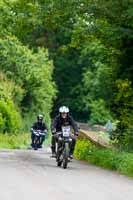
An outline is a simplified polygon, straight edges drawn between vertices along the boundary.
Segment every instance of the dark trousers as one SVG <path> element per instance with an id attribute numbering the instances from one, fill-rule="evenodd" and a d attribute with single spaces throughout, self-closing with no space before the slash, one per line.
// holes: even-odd
<path id="1" fill-rule="evenodd" d="M 52 153 L 55 153 L 56 151 L 56 144 L 58 141 L 58 136 L 57 136 L 53 134 L 52 137 L 51 141 L 51 145 Z M 74 152 L 75 147 L 76 143 L 76 141 L 75 137 L 72 136 L 71 139 L 72 137 L 72 141 L 70 149 L 70 154 L 73 154 Z"/>
<path id="2" fill-rule="evenodd" d="M 42 145 L 45 140 L 45 135 L 41 135 L 40 138 L 40 145 Z M 32 131 L 31 135 L 31 139 L 33 145 L 34 143 L 35 135 Z"/>

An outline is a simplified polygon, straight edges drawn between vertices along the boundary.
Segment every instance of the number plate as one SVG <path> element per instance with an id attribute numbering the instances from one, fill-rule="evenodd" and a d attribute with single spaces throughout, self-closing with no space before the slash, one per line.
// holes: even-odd
<path id="1" fill-rule="evenodd" d="M 69 137 L 71 132 L 71 130 L 70 126 L 68 126 L 64 127 L 66 126 L 62 127 L 63 138 L 64 137 Z"/>

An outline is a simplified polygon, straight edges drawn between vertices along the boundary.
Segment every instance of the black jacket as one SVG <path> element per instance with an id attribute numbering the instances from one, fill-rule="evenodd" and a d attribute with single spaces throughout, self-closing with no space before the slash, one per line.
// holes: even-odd
<path id="1" fill-rule="evenodd" d="M 78 127 L 76 123 L 73 118 L 69 115 L 68 116 L 66 119 L 64 119 L 59 115 L 57 116 L 56 116 L 51 125 L 51 130 L 53 134 L 55 129 L 56 129 L 56 132 L 61 132 L 62 130 L 62 126 L 68 126 L 68 125 L 72 126 L 73 130 L 74 128 L 74 133 L 78 133 Z"/>
<path id="2" fill-rule="evenodd" d="M 39 122 L 35 122 L 32 127 L 34 130 L 41 130 L 42 131 L 47 130 L 48 132 L 48 129 L 45 123 L 44 122 L 40 123 Z"/>

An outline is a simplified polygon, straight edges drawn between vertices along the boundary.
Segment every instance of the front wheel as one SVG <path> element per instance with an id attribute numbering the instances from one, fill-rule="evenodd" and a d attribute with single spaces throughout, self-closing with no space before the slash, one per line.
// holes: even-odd
<path id="1" fill-rule="evenodd" d="M 38 150 L 39 137 L 36 136 L 34 142 L 34 150 Z"/>
<path id="2" fill-rule="evenodd" d="M 64 151 L 63 162 L 63 168 L 66 169 L 68 164 L 69 153 L 70 153 L 69 143 L 65 143 Z"/>
<path id="3" fill-rule="evenodd" d="M 68 158 L 64 158 L 63 161 L 63 168 L 66 169 L 67 167 L 68 162 Z"/>
<path id="4" fill-rule="evenodd" d="M 57 148 L 56 159 L 58 168 L 59 167 L 61 167 L 63 160 L 62 149 L 61 148 Z"/>
<path id="5" fill-rule="evenodd" d="M 58 160 L 57 162 L 57 166 L 60 167 L 61 167 L 62 163 L 62 160 Z"/>

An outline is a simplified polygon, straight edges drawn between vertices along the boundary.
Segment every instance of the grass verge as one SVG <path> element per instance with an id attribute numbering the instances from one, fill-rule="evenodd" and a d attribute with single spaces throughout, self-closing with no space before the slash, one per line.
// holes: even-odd
<path id="1" fill-rule="evenodd" d="M 30 144 L 30 134 L 26 133 L 22 133 L 24 134 L 17 134 L 19 135 L 11 134 L 12 135 L 6 134 L 0 134 L 0 149 L 23 149 L 27 148 Z"/>
<path id="2" fill-rule="evenodd" d="M 7 134 L 0 134 L 0 149 L 28 149 L 26 148 L 30 147 L 31 139 L 30 133 L 24 133 L 22 134 L 9 134 L 11 135 Z M 50 137 L 48 137 L 45 142 L 45 143 L 43 144 L 47 146 L 50 142 Z"/>
<path id="3" fill-rule="evenodd" d="M 114 170 L 120 173 L 128 176 L 133 177 L 133 153 L 122 152 L 109 149 L 108 149 L 97 147 L 89 141 L 87 140 L 78 140 L 76 145 L 75 152 L 75 158 L 77 159 L 84 160 L 88 161 L 88 162 L 96 165 L 97 166 L 101 166 L 101 167 L 109 169 Z"/>

